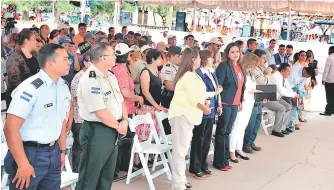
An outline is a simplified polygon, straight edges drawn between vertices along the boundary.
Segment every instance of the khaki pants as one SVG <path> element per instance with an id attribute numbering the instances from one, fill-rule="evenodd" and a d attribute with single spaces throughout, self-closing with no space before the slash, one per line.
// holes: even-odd
<path id="1" fill-rule="evenodd" d="M 193 133 L 192 133 L 194 126 L 183 116 L 179 116 L 173 118 L 169 121 L 171 126 L 172 136 L 172 143 L 173 141 L 172 149 L 173 147 L 172 156 L 172 189 L 175 190 L 182 190 L 186 189 L 185 183 L 186 184 L 187 183 L 186 174 L 185 176 L 186 169 L 186 165 L 185 158 L 188 153 Z"/>

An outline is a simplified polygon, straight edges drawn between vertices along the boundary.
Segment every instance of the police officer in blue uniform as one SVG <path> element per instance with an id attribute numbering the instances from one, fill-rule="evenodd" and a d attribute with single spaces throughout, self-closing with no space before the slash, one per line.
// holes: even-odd
<path id="1" fill-rule="evenodd" d="M 65 163 L 66 141 L 66 125 L 70 109 L 70 93 L 67 83 L 60 77 L 67 75 L 69 71 L 70 63 L 67 53 L 63 47 L 57 44 L 47 44 L 40 49 L 38 59 L 41 70 L 36 74 L 22 82 L 12 93 L 12 101 L 7 112 L 7 118 L 4 130 L 9 149 L 4 161 L 4 166 L 5 170 L 9 175 L 9 189 L 50 190 L 55 190 L 60 189 L 61 179 L 61 172 Z"/>

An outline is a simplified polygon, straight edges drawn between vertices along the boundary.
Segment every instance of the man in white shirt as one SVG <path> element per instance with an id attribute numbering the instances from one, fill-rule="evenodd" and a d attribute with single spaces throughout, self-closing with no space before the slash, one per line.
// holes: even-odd
<path id="1" fill-rule="evenodd" d="M 272 135 L 279 137 L 284 137 L 284 135 L 288 135 L 292 131 L 288 129 L 286 131 L 286 128 L 288 124 L 290 119 L 290 115 L 292 107 L 289 103 L 282 99 L 282 97 L 294 98 L 299 96 L 294 92 L 293 92 L 287 80 L 288 76 L 289 77 L 291 70 L 291 68 L 289 64 L 281 64 L 277 72 L 273 73 L 269 80 L 268 84 L 272 84 L 277 86 L 277 101 L 268 102 L 268 103 L 264 105 L 267 108 L 275 112 L 275 122 L 273 130 Z"/>
<path id="2" fill-rule="evenodd" d="M 276 41 L 275 39 L 271 39 L 269 43 L 269 47 L 263 50 L 266 52 L 267 60 L 268 65 L 276 65 L 275 59 L 274 57 L 275 51 Z"/>
<path id="3" fill-rule="evenodd" d="M 292 66 L 294 62 L 293 57 L 293 46 L 289 44 L 289 45 L 286 46 L 286 55 L 288 58 L 288 63 Z"/>
<path id="4" fill-rule="evenodd" d="M 325 67 L 322 79 L 322 84 L 325 85 L 326 94 L 326 98 L 327 102 L 326 108 L 324 113 L 320 113 L 320 115 L 329 116 L 332 114 L 334 114 L 334 46 L 331 46 L 329 49 L 329 57 L 327 58 Z"/>

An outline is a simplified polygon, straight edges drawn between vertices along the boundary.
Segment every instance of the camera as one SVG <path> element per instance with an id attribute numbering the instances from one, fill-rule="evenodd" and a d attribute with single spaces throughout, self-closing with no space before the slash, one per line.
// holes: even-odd
<path id="1" fill-rule="evenodd" d="M 5 28 L 5 34 L 7 35 L 11 33 L 13 28 L 15 28 L 15 24 L 17 23 L 14 18 L 7 18 Z"/>

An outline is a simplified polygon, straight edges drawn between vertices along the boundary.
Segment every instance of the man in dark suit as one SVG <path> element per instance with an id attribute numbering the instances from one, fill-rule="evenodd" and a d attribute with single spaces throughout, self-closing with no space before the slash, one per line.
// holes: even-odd
<path id="1" fill-rule="evenodd" d="M 278 67 L 283 63 L 287 63 L 288 65 L 288 59 L 289 61 L 288 55 L 287 57 L 285 53 L 286 49 L 286 48 L 284 44 L 280 44 L 282 45 L 279 45 L 279 53 L 278 53 L 274 55 L 276 66 Z"/>

